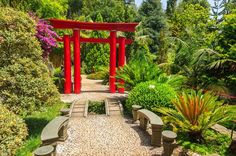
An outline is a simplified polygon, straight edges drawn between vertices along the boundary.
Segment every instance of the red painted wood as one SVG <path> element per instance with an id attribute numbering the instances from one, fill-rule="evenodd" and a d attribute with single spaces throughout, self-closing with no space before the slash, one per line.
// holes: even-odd
<path id="1" fill-rule="evenodd" d="M 49 19 L 48 19 L 53 27 L 56 29 L 75 29 L 75 28 L 83 30 L 101 30 L 116 31 L 120 31 L 133 32 L 135 31 L 135 27 L 139 24 L 137 23 L 107 23 L 89 22 L 83 22 L 68 20 Z"/>
<path id="2" fill-rule="evenodd" d="M 79 94 L 81 91 L 81 71 L 80 67 L 81 65 L 80 61 L 81 63 L 80 54 L 80 31 L 78 30 L 73 30 L 74 46 L 74 92 L 75 94 Z"/>
<path id="3" fill-rule="evenodd" d="M 115 93 L 116 92 L 116 88 L 115 84 L 116 80 L 115 75 L 116 77 L 116 31 L 111 31 L 110 34 L 110 74 L 109 81 L 110 91 L 111 93 Z"/>
<path id="4" fill-rule="evenodd" d="M 84 38 L 80 37 L 80 42 L 83 43 L 102 43 L 107 44 L 105 43 L 110 43 L 110 39 L 109 38 L 105 39 L 101 38 Z M 125 44 L 131 44 L 134 42 L 130 39 L 125 39 Z M 63 42 L 63 40 L 60 36 L 59 38 L 57 38 L 58 43 L 59 42 Z M 117 38 L 116 41 L 116 43 L 120 43 L 120 38 Z M 74 42 L 73 36 L 71 39 L 70 37 L 70 41 L 73 42 Z"/>
<path id="5" fill-rule="evenodd" d="M 81 42 L 86 43 L 109 43 L 110 41 L 109 37 L 108 39 L 98 38 L 81 38 Z"/>
<path id="6" fill-rule="evenodd" d="M 123 37 L 120 37 L 122 38 L 118 38 L 120 39 L 119 46 L 119 57 L 118 68 L 119 66 L 118 70 L 121 68 L 119 67 L 124 67 L 125 63 L 125 46 L 126 42 L 124 41 L 127 40 Z M 124 93 L 125 89 L 123 88 L 118 88 L 118 92 L 120 93 Z M 124 80 L 120 79 L 119 78 L 118 82 L 124 85 Z"/>
<path id="7" fill-rule="evenodd" d="M 69 35 L 65 35 L 63 39 L 64 41 L 64 75 L 65 79 L 64 86 L 64 93 L 66 94 L 70 94 L 71 92 L 71 65 L 70 50 L 70 40 Z"/>

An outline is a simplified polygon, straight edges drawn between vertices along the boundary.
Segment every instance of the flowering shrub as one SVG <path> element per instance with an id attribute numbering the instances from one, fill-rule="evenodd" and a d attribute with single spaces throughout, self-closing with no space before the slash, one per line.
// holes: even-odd
<path id="1" fill-rule="evenodd" d="M 57 47 L 56 39 L 54 39 L 58 37 L 58 35 L 51 29 L 53 28 L 46 20 L 40 19 L 37 18 L 34 13 L 30 12 L 29 11 L 29 16 L 37 23 L 36 26 L 36 35 L 35 35 L 40 43 L 43 50 L 43 56 L 44 58 L 48 58 L 49 55 L 52 50 L 53 47 Z"/>
<path id="2" fill-rule="evenodd" d="M 41 44 L 41 46 L 43 50 L 43 56 L 44 58 L 48 58 L 49 55 L 52 50 L 52 48 L 57 46 L 56 40 L 55 38 L 59 36 L 51 29 L 54 28 L 50 25 L 49 25 L 47 21 L 40 19 L 38 20 L 37 21 L 36 32 L 37 30 L 36 36 Z"/>

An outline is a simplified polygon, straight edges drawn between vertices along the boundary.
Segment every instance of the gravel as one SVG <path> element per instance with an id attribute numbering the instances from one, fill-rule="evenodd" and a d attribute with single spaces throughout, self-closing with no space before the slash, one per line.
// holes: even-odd
<path id="1" fill-rule="evenodd" d="M 131 120 L 123 118 L 122 116 L 116 116 L 108 117 L 104 115 L 92 115 L 86 118 L 73 118 L 70 120 L 68 132 L 69 136 L 67 140 L 63 143 L 59 143 L 57 147 L 57 154 L 60 156 L 75 156 L 79 155 L 94 156 L 135 156 L 158 155 L 162 153 L 162 148 L 150 146 L 150 135 L 139 128 L 137 124 L 131 124 Z"/>

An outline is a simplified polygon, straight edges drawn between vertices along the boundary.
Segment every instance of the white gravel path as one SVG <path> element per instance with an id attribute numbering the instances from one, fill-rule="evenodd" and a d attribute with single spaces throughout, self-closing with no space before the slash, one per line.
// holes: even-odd
<path id="1" fill-rule="evenodd" d="M 64 142 L 59 143 L 57 147 L 57 156 L 147 156 L 151 155 L 155 156 L 160 156 L 164 148 L 150 146 L 150 135 L 139 128 L 138 124 L 132 124 L 130 120 L 125 118 L 121 116 L 112 116 L 108 117 L 104 115 L 90 115 L 86 118 L 71 118 L 69 122 L 68 135 L 68 139 Z M 109 87 L 101 84 L 102 80 L 92 80 L 86 79 L 86 75 L 82 75 L 82 90 L 81 94 L 61 94 L 61 100 L 65 102 L 72 102 L 75 100 L 83 100 L 85 99 L 98 101 L 103 100 L 108 97 L 117 97 L 127 96 L 127 94 L 121 94 L 117 93 L 113 94 L 109 93 Z M 179 155 L 179 150 L 176 151 L 174 155 Z"/>
<path id="2" fill-rule="evenodd" d="M 154 147 L 150 146 L 150 135 L 139 128 L 137 124 L 131 124 L 131 120 L 125 119 L 121 116 L 108 117 L 104 115 L 92 115 L 87 118 L 83 118 L 71 119 L 69 125 L 70 128 L 68 129 L 69 137 L 64 143 L 60 143 L 57 147 L 57 154 L 60 156 L 139 156 L 156 155 L 160 155 L 162 151 L 162 148 Z"/>

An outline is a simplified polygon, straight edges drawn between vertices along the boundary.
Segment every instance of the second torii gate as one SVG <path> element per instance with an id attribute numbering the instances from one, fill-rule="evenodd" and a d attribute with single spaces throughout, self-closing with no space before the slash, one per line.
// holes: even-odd
<path id="1" fill-rule="evenodd" d="M 116 77 L 116 44 L 119 44 L 118 66 L 122 68 L 125 64 L 125 44 L 131 44 L 132 40 L 121 37 L 117 38 L 117 31 L 128 32 L 134 32 L 136 27 L 139 23 L 104 23 L 86 22 L 82 22 L 67 20 L 49 19 L 52 26 L 56 29 L 73 29 L 73 36 L 65 35 L 61 38 L 58 39 L 58 41 L 64 42 L 64 75 L 65 79 L 64 88 L 64 93 L 69 95 L 72 91 L 71 72 L 71 64 L 70 43 L 73 42 L 74 44 L 74 93 L 78 95 L 81 91 L 81 75 L 80 68 L 81 64 L 80 53 L 80 44 L 85 42 L 96 43 L 110 43 L 110 70 L 109 85 L 111 94 L 116 92 L 116 88 L 115 84 L 116 80 L 115 75 Z M 80 30 L 101 30 L 110 31 L 110 38 L 84 38 L 80 37 Z M 118 90 L 119 94 L 124 92 L 124 88 L 119 88 Z M 117 80 L 121 83 L 124 83 L 123 80 Z"/>

